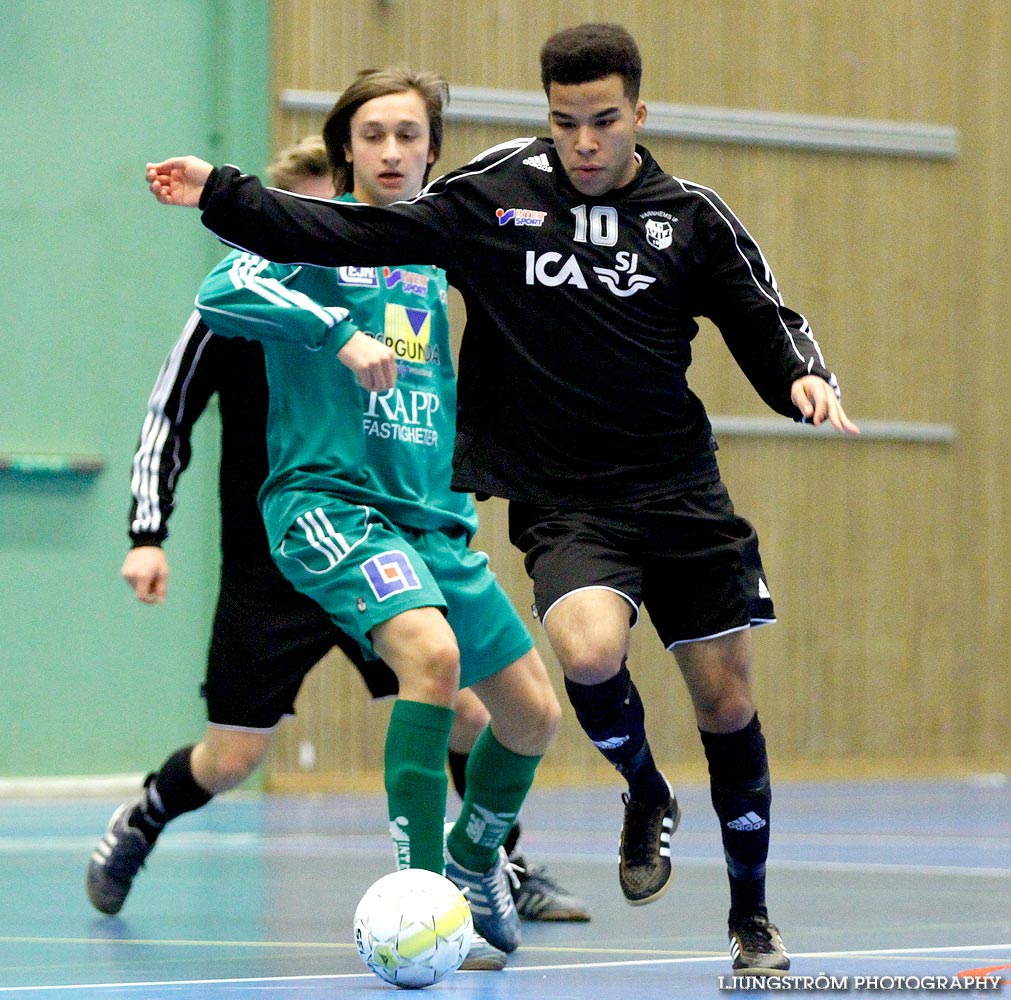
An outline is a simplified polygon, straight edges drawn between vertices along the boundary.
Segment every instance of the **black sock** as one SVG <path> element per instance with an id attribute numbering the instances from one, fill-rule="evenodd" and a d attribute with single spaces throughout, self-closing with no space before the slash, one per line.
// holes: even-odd
<path id="1" fill-rule="evenodd" d="M 149 842 L 153 844 L 164 826 L 179 815 L 198 809 L 210 801 L 213 795 L 201 787 L 194 779 L 190 764 L 193 744 L 175 751 L 164 763 L 159 771 L 146 777 L 144 796 L 131 815 L 129 822 L 143 833 Z"/>
<path id="2" fill-rule="evenodd" d="M 448 753 L 448 759 L 450 774 L 454 789 L 462 800 L 465 795 L 467 782 L 466 781 L 466 767 L 469 757 L 469 753 L 460 753 L 451 749 Z"/>
<path id="3" fill-rule="evenodd" d="M 470 754 L 450 750 L 448 754 L 449 768 L 453 786 L 459 797 L 463 800 L 466 790 L 466 766 Z M 520 825 L 517 821 L 510 830 L 503 844 L 507 855 L 512 855 L 516 849 L 520 833 Z"/>
<path id="4" fill-rule="evenodd" d="M 518 852 L 518 843 L 521 831 L 520 823 L 516 821 L 507 835 L 505 840 L 502 845 L 506 852 L 507 856 L 512 856 Z"/>
<path id="5" fill-rule="evenodd" d="M 719 819 L 730 884 L 731 914 L 765 913 L 765 879 L 769 840 L 771 790 L 765 739 L 756 713 L 746 727 L 734 733 L 720 734 L 700 731 L 709 766 L 712 803 Z"/>
<path id="6" fill-rule="evenodd" d="M 580 725 L 600 752 L 626 778 L 632 797 L 649 804 L 666 802 L 670 793 L 667 783 L 655 765 L 645 732 L 644 707 L 625 663 L 615 676 L 599 684 L 585 686 L 565 678 L 565 688 Z"/>

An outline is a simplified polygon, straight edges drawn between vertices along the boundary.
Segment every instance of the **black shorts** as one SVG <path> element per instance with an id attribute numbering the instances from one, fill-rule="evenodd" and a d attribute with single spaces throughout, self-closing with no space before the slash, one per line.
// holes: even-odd
<path id="1" fill-rule="evenodd" d="M 578 509 L 571 506 L 552 508 L 511 501 L 509 509 L 510 540 L 525 554 L 525 566 L 534 584 L 534 613 L 543 621 L 557 602 L 579 589 L 607 588 L 628 599 L 632 624 L 637 620 L 640 603 L 645 606 L 662 641 L 668 649 L 678 644 L 696 641 L 775 621 L 775 613 L 760 558 L 756 532 L 749 522 L 737 516 L 723 483 L 718 480 L 664 500 Z"/>
<path id="2" fill-rule="evenodd" d="M 206 699 L 208 720 L 214 725 L 261 730 L 272 730 L 284 716 L 294 714 L 294 702 L 306 674 L 334 645 L 340 647 L 360 672 L 373 697 L 384 697 L 397 693 L 397 678 L 382 660 L 366 660 L 358 643 L 348 638 L 315 602 L 296 590 L 271 562 L 265 566 L 224 565 L 208 654 L 207 673 L 201 692 Z"/>

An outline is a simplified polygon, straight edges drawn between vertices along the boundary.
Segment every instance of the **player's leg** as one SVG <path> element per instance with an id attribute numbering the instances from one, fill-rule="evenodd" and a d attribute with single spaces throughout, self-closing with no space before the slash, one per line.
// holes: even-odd
<path id="1" fill-rule="evenodd" d="M 450 739 L 449 759 L 451 776 L 457 792 L 462 799 L 466 790 L 466 778 L 465 771 L 467 759 L 478 738 L 490 721 L 490 715 L 486 707 L 472 690 L 468 688 L 460 690 L 456 708 L 456 713 Z"/>
<path id="2" fill-rule="evenodd" d="M 448 740 L 459 683 L 459 649 L 444 614 L 445 601 L 424 554 L 415 546 L 422 533 L 398 527 L 375 508 L 353 504 L 324 493 L 304 493 L 300 498 L 300 510 L 273 551 L 279 567 L 295 587 L 315 600 L 330 616 L 336 626 L 360 644 L 366 656 L 385 661 L 397 677 L 399 692 L 389 722 L 384 760 L 390 827 L 400 865 L 442 871 Z"/>
<path id="3" fill-rule="evenodd" d="M 194 783 L 213 797 L 236 787 L 250 777 L 263 760 L 272 741 L 274 731 L 236 730 L 209 725 L 199 743 L 194 746 L 189 758 L 189 767 Z M 165 800 L 165 767 L 160 772 L 159 790 L 161 798 Z"/>
<path id="4" fill-rule="evenodd" d="M 672 879 L 669 843 L 679 819 L 679 808 L 669 783 L 656 766 L 646 734 L 644 706 L 626 665 L 631 623 L 637 615 L 640 584 L 639 571 L 628 552 L 635 544 L 634 531 L 618 520 L 549 511 L 516 503 L 510 505 L 510 536 L 525 555 L 526 568 L 534 583 L 536 604 L 549 639 L 564 672 L 566 693 L 584 732 L 628 784 L 620 852 L 619 881 L 628 902 L 636 906 L 660 898 Z"/>
<path id="5" fill-rule="evenodd" d="M 491 715 L 491 722 L 480 733 L 468 757 L 463 811 L 450 839 L 462 861 L 475 865 L 490 865 L 509 831 L 532 779 L 536 765 L 560 725 L 560 706 L 528 630 L 489 569 L 486 554 L 468 550 L 465 539 L 431 531 L 426 538 L 425 558 L 436 574 L 447 603 L 447 612 L 461 649 L 461 687 L 472 689 Z M 464 837 L 463 831 L 468 825 L 481 836 Z"/>
<path id="6" fill-rule="evenodd" d="M 532 863 L 526 857 L 521 840 L 521 822 L 516 820 L 502 844 L 512 869 L 510 882 L 513 898 L 520 917 L 525 920 L 549 922 L 585 922 L 591 918 L 586 902 L 562 886 L 543 864 Z M 450 735 L 449 766 L 452 783 L 461 800 L 465 798 L 467 785 L 466 768 L 471 750 L 491 718 L 487 709 L 470 688 L 460 690 L 452 731 Z"/>
<path id="7" fill-rule="evenodd" d="M 292 713 L 294 697 L 306 673 L 328 649 L 333 626 L 318 606 L 293 590 L 271 563 L 223 573 L 208 655 L 207 675 L 203 688 L 210 721 L 200 742 L 173 751 L 158 769 L 147 776 L 142 794 L 120 805 L 89 861 L 86 883 L 89 897 L 98 910 L 112 915 L 121 909 L 134 879 L 166 825 L 179 816 L 203 807 L 217 794 L 244 781 L 262 760 L 281 716 Z"/>
<path id="8" fill-rule="evenodd" d="M 461 649 L 461 687 L 472 687 L 491 713 L 491 721 L 478 738 L 470 754 L 466 771 L 466 788 L 460 816 L 447 835 L 447 875 L 468 889 L 478 931 L 503 951 L 513 951 L 519 942 L 519 919 L 509 886 L 502 844 L 512 826 L 533 779 L 536 766 L 560 724 L 560 707 L 530 634 L 487 566 L 487 555 L 468 550 L 466 537 L 431 531 L 423 538 L 425 559 L 436 575 L 447 603 L 447 612 Z"/>
<path id="9" fill-rule="evenodd" d="M 200 808 L 212 799 L 212 795 L 196 784 L 190 768 L 190 759 L 194 746 L 187 745 L 170 754 L 157 773 L 148 774 L 141 796 L 126 801 L 114 812 L 102 837 L 89 859 L 86 877 L 86 889 L 90 901 L 100 912 L 111 915 L 117 914 L 124 904 L 134 879 L 155 845 L 157 838 L 170 818 L 167 807 L 154 787 L 154 778 L 162 776 L 171 807 L 177 815 Z"/>
<path id="10" fill-rule="evenodd" d="M 675 647 L 675 654 L 689 689 L 709 768 L 712 803 L 719 819 L 730 884 L 731 906 L 728 920 L 735 971 L 745 974 L 788 970 L 790 966 L 777 928 L 769 923 L 765 894 L 771 803 L 771 786 L 765 740 L 753 700 L 750 681 L 751 647 L 750 631 L 743 630 L 703 642 L 688 643 Z"/>
<path id="11" fill-rule="evenodd" d="M 674 653 L 686 682 L 709 766 L 712 803 L 719 819 L 731 891 L 729 926 L 735 972 L 782 972 L 790 967 L 777 930 L 768 921 L 765 899 L 765 867 L 769 844 L 771 789 L 765 741 L 755 708 L 751 680 L 752 652 L 751 627 L 775 620 L 774 612 L 759 555 L 757 537 L 751 524 L 736 516 L 723 484 L 716 481 L 649 514 L 646 523 L 657 559 L 644 570 L 644 600 L 659 634 Z"/>
<path id="12" fill-rule="evenodd" d="M 462 801 L 466 793 L 466 768 L 470 753 L 480 735 L 488 724 L 490 716 L 486 707 L 470 689 L 465 688 L 459 692 L 449 740 L 448 763 L 452 784 Z M 372 697 L 378 699 L 397 695 L 398 690 L 397 677 L 383 661 L 365 658 L 360 646 L 343 633 L 338 632 L 336 643 L 360 674 Z M 517 822 L 510 831 L 503 846 L 512 859 L 516 855 L 521 825 Z M 572 909 L 572 903 L 564 900 L 563 891 L 558 889 L 558 906 L 541 906 L 547 911 L 562 913 Z M 522 860 L 517 855 L 520 868 L 514 869 L 522 882 L 525 872 Z M 552 919 L 586 919 L 578 909 L 575 916 L 567 917 L 555 917 Z M 543 891 L 540 898 L 547 899 Z"/>
<path id="13" fill-rule="evenodd" d="M 469 755 L 461 816 L 448 840 L 449 851 L 460 863 L 471 870 L 484 871 L 493 865 L 532 782 L 537 764 L 554 735 L 560 720 L 560 711 L 539 656 L 531 649 L 507 667 L 475 684 L 475 690 L 492 713 L 491 722 L 482 731 Z"/>
<path id="14" fill-rule="evenodd" d="M 628 792 L 623 794 L 624 814 L 619 856 L 619 882 L 628 904 L 641 905 L 657 900 L 671 884 L 670 840 L 680 821 L 680 810 L 672 788 L 655 763 L 647 736 L 644 706 L 626 664 L 629 635 L 629 602 L 622 596 L 606 589 L 585 589 L 567 595 L 552 607 L 543 624 L 565 674 L 565 689 L 583 731 L 628 783 Z"/>
<path id="15" fill-rule="evenodd" d="M 442 873 L 444 866 L 443 824 L 448 784 L 445 765 L 459 681 L 459 652 L 456 640 L 440 608 L 424 607 L 404 611 L 377 625 L 370 634 L 375 652 L 392 668 L 399 681 L 399 693 L 389 721 L 385 753 L 385 781 L 392 834 L 400 867 L 418 867 Z"/>
<path id="16" fill-rule="evenodd" d="M 459 692 L 457 708 L 450 734 L 450 749 L 449 758 L 452 769 L 461 758 L 465 766 L 468 753 L 488 718 L 487 711 L 477 698 L 468 690 Z M 335 629 L 334 641 L 359 673 L 373 698 L 384 698 L 397 695 L 399 684 L 395 673 L 380 659 L 367 659 L 361 646 L 345 633 Z M 472 971 L 499 971 L 507 964 L 507 955 L 474 932 L 470 951 L 459 968 Z M 460 724 L 460 703 L 464 703 L 464 723 Z M 455 744 L 463 753 L 455 756 L 453 750 Z M 455 781 L 457 772 L 453 771 Z"/>
<path id="17" fill-rule="evenodd" d="M 478 932 L 498 948 L 511 953 L 520 941 L 519 918 L 508 877 L 506 852 L 502 847 L 534 779 L 535 769 L 560 724 L 561 712 L 540 656 L 531 648 L 509 666 L 474 683 L 474 688 L 491 713 L 491 721 L 478 738 L 468 760 L 465 792 L 460 816 L 447 835 L 447 875 L 467 891 Z"/>

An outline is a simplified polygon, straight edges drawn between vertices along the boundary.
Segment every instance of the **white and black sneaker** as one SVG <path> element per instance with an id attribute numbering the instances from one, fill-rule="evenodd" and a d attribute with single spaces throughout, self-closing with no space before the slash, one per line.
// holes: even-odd
<path id="1" fill-rule="evenodd" d="M 123 804 L 115 811 L 101 840 L 93 852 L 88 865 L 86 880 L 87 894 L 92 904 L 103 914 L 114 915 L 120 911 L 130 890 L 133 880 L 153 848 L 142 832 L 128 823 L 133 810 L 140 804 L 139 798 Z"/>
<path id="2" fill-rule="evenodd" d="M 764 912 L 759 911 L 742 917 L 731 914 L 729 926 L 730 953 L 734 975 L 785 975 L 790 968 L 790 958 L 784 947 L 778 928 L 770 922 Z"/>
<path id="3" fill-rule="evenodd" d="M 549 922 L 585 922 L 590 920 L 590 915 L 586 902 L 562 887 L 556 880 L 549 876 L 544 866 L 527 863 L 522 855 L 515 854 L 508 857 L 513 873 L 512 892 L 517 910 L 522 920 Z"/>
<path id="4" fill-rule="evenodd" d="M 629 905 L 643 905 L 658 899 L 666 892 L 674 876 L 670 858 L 670 841 L 680 822 L 681 812 L 669 782 L 664 778 L 669 794 L 666 801 L 656 804 L 646 804 L 624 793 L 622 797 L 625 810 L 620 846 L 619 867 L 619 883 Z"/>

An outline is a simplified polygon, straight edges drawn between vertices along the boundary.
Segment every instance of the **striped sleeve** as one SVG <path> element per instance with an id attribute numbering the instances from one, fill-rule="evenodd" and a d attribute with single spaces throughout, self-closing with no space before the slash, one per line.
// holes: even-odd
<path id="1" fill-rule="evenodd" d="M 201 285 L 196 302 L 197 310 L 210 328 L 217 334 L 254 340 L 301 344 L 315 351 L 327 343 L 339 350 L 355 331 L 353 325 L 347 322 L 348 310 L 340 305 L 324 306 L 290 285 L 302 267 L 276 264 L 249 253 L 236 252 L 225 258 L 207 277 Z"/>
<path id="2" fill-rule="evenodd" d="M 213 368 L 213 336 L 198 314 L 193 311 L 176 343 L 162 365 L 148 400 L 147 411 L 132 464 L 129 534 L 134 546 L 161 544 L 168 535 L 167 523 L 175 504 L 175 493 L 178 477 L 190 462 L 192 429 L 216 388 L 216 377 Z"/>
<path id="3" fill-rule="evenodd" d="M 790 397 L 792 382 L 805 375 L 816 375 L 829 383 L 838 397 L 839 389 L 835 375 L 827 368 L 819 345 L 805 317 L 786 306 L 771 268 L 756 241 L 727 205 L 710 189 L 685 181 L 677 181 L 685 191 L 699 199 L 706 207 L 700 214 L 700 244 L 708 250 L 708 290 L 705 314 L 717 326 L 735 359 L 758 393 L 772 409 L 798 420 L 803 419 Z"/>

